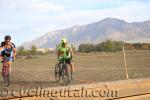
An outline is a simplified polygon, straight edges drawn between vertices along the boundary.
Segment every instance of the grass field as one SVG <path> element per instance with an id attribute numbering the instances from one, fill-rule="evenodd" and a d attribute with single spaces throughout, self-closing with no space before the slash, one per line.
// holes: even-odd
<path id="1" fill-rule="evenodd" d="M 75 66 L 74 81 L 71 83 L 74 84 L 86 83 L 103 82 L 119 80 L 125 80 L 126 78 L 125 70 L 124 65 L 123 53 L 121 52 L 111 53 L 107 53 L 101 52 L 103 53 L 91 53 L 83 54 L 85 53 L 79 54 L 75 54 L 75 58 L 74 60 Z M 59 86 L 59 84 L 55 83 L 54 74 L 54 66 L 57 60 L 56 61 L 56 56 L 53 54 L 50 55 L 40 56 L 36 57 L 38 58 L 26 59 L 22 58 L 18 59 L 13 63 L 11 77 L 11 85 L 9 88 L 17 89 L 20 88 L 35 88 L 40 85 L 45 86 L 43 87 Z M 145 78 L 150 77 L 150 51 L 127 51 L 126 56 L 127 60 L 127 64 L 129 76 L 130 79 L 137 78 Z M 4 86 L 3 83 L 2 77 L 0 77 L 0 86 Z"/>

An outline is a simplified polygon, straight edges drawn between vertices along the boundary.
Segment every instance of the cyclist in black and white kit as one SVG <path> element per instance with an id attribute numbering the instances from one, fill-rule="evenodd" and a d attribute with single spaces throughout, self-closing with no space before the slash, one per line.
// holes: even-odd
<path id="1" fill-rule="evenodd" d="M 11 37 L 8 35 L 7 34 L 4 38 L 4 40 L 5 41 L 1 42 L 0 47 L 0 56 L 2 57 L 6 57 L 6 60 L 10 69 L 10 73 L 11 71 L 11 67 L 12 61 L 14 61 L 16 54 L 16 49 L 15 44 L 11 42 Z"/>

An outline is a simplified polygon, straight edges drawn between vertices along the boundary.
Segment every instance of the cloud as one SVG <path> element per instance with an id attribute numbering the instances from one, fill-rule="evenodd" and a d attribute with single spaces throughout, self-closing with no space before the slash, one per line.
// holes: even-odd
<path id="1" fill-rule="evenodd" d="M 0 0 L 0 10 L 3 11 L 8 11 L 6 12 L 12 11 L 16 13 L 18 11 L 22 10 L 22 12 L 29 12 L 33 11 L 31 12 L 35 11 L 40 13 L 41 12 L 57 12 L 65 10 L 65 5 L 54 3 L 56 2 L 52 2 L 44 0 Z"/>
<path id="2" fill-rule="evenodd" d="M 81 25 L 90 23 L 98 21 L 107 17 L 112 17 L 121 19 L 125 20 L 129 22 L 138 21 L 150 20 L 150 8 L 149 4 L 139 3 L 141 2 L 135 2 L 125 3 L 118 7 L 101 9 L 90 9 L 68 10 L 64 10 L 63 11 L 64 7 L 61 8 L 55 6 L 53 9 L 48 7 L 50 7 L 50 5 L 53 5 L 54 6 L 55 4 L 48 2 L 50 3 L 41 3 L 33 2 L 35 3 L 31 3 L 34 10 L 39 11 L 39 9 L 43 9 L 41 11 L 47 13 L 32 13 L 32 11 L 28 11 L 29 13 L 22 12 L 21 14 L 23 14 L 22 17 L 16 17 L 16 16 L 12 19 L 7 20 L 9 21 L 2 21 L 5 23 L 1 26 L 0 30 L 3 30 L 3 29 L 8 30 L 12 29 L 20 31 L 21 30 L 28 30 L 27 34 L 28 33 L 34 32 L 35 33 L 43 33 L 54 30 L 62 28 L 66 28 L 75 25 Z M 54 11 L 60 11 L 60 12 L 56 14 L 52 14 L 49 12 L 53 10 Z M 12 15 L 11 18 L 13 17 Z"/>
<path id="3" fill-rule="evenodd" d="M 112 2 L 115 0 L 95 0 L 91 1 L 83 0 L 64 0 L 60 1 L 52 0 L 0 0 L 0 11 L 1 9 L 0 15 L 1 19 L 0 20 L 0 33 L 11 33 L 16 34 L 16 36 L 21 39 L 18 43 L 24 42 L 26 40 L 30 40 L 36 36 L 39 36 L 47 32 L 52 31 L 58 29 L 67 28 L 74 25 L 81 25 L 99 21 L 107 17 L 112 17 L 122 19 L 129 22 L 150 20 L 150 7 L 149 3 L 142 2 L 139 0 L 116 0 L 116 2 Z M 32 34 L 32 36 L 28 38 L 24 38 L 24 39 L 21 37 L 27 37 Z M 23 35 L 18 35 L 18 34 L 22 34 Z"/>
<path id="4" fill-rule="evenodd" d="M 142 3 L 135 2 L 129 3 L 131 4 L 126 3 L 123 5 L 119 7 L 114 8 L 98 9 L 93 9 L 81 10 L 67 11 L 60 13 L 56 15 L 50 16 L 43 16 L 43 18 L 40 18 L 39 21 L 42 25 L 48 26 L 52 26 L 57 28 L 64 27 L 69 27 L 73 25 L 79 25 L 86 24 L 98 21 L 107 17 L 112 17 L 122 19 L 128 21 L 126 22 L 141 21 L 150 20 L 150 13 L 147 12 L 150 12 L 150 6 Z"/>
<path id="5" fill-rule="evenodd" d="M 15 1 L 17 0 L 0 0 L 0 10 L 11 10 L 16 8 L 16 4 Z"/>
<path id="6" fill-rule="evenodd" d="M 44 3 L 37 3 L 33 4 L 30 6 L 31 10 L 41 12 L 58 12 L 66 10 L 65 9 L 65 7 L 63 5 L 52 3 L 47 2 L 49 3 L 45 2 L 42 2 Z"/>

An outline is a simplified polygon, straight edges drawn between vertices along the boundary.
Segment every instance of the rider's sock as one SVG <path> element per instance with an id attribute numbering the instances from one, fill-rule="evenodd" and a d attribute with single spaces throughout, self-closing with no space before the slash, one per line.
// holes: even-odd
<path id="1" fill-rule="evenodd" d="M 71 72 L 71 80 L 73 80 L 73 72 Z"/>
<path id="2" fill-rule="evenodd" d="M 11 74 L 11 67 L 9 70 L 9 74 Z"/>

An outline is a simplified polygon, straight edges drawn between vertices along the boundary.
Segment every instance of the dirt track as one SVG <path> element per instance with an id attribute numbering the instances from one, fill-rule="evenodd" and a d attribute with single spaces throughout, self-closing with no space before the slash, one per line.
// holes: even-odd
<path id="1" fill-rule="evenodd" d="M 53 91 L 51 90 L 57 91 L 57 95 L 55 95 L 56 97 L 49 96 L 49 97 L 46 95 L 41 95 L 41 97 L 38 95 L 35 96 L 34 93 L 32 93 L 29 95 L 33 97 L 25 97 L 21 99 L 24 100 L 150 100 L 150 79 L 141 79 L 139 80 L 135 80 L 121 81 L 113 82 L 103 83 L 87 84 L 73 85 L 66 87 L 59 87 L 45 88 L 46 91 Z M 60 96 L 58 91 L 62 89 L 70 89 L 70 95 L 64 95 L 67 97 L 60 97 Z M 93 92 L 94 93 L 94 96 L 93 95 L 90 94 L 93 93 L 90 91 L 100 91 L 98 90 L 107 91 L 107 92 L 105 95 L 103 91 L 101 96 L 96 95 L 96 92 Z M 86 98 L 86 96 L 82 94 L 82 98 L 81 95 L 81 91 L 83 87 L 87 91 L 88 95 Z M 78 92 L 80 96 L 80 97 L 76 97 L 73 96 L 73 95 L 75 94 L 74 90 L 79 90 L 80 92 Z M 19 100 L 19 98 L 15 98 L 17 99 L 11 99 L 14 100 Z M 107 93 L 109 92 L 106 90 L 110 90 L 111 92 Z M 24 94 L 24 96 L 27 96 L 27 94 Z M 113 95 L 111 94 L 108 93 L 113 93 Z M 93 97 L 95 96 L 97 96 L 99 97 Z M 42 93 L 44 93 L 43 91 Z M 85 91 L 84 93 L 86 93 Z M 18 95 L 19 97 L 19 94 Z M 72 96 L 72 97 L 69 96 Z"/>

